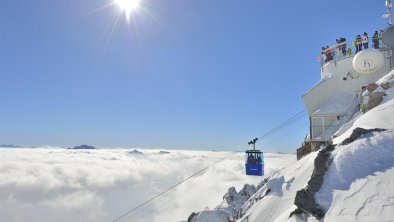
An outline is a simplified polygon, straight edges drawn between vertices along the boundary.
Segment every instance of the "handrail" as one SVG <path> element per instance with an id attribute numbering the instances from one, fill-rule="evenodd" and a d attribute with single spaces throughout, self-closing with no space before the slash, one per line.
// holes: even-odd
<path id="1" fill-rule="evenodd" d="M 349 44 L 345 41 L 340 43 L 333 45 L 330 46 L 324 50 L 321 51 L 321 55 L 319 57 L 319 61 L 322 69 L 325 64 L 327 64 L 332 61 L 337 61 L 346 57 L 349 57 L 356 54 L 357 52 L 356 46 L 353 45 L 354 40 Z M 379 41 L 377 45 L 379 50 L 385 50 L 389 48 L 383 43 L 383 42 L 381 37 L 380 36 L 377 40 Z M 374 48 L 374 40 L 372 37 L 372 42 L 368 40 L 368 44 L 369 48 Z M 358 44 L 362 44 L 361 42 L 359 43 L 355 43 Z"/>
<path id="2" fill-rule="evenodd" d="M 342 42 L 335 45 L 330 46 L 321 52 L 326 53 L 327 53 L 327 51 L 334 49 L 336 49 L 344 45 L 347 45 L 346 41 L 344 42 Z"/>
<path id="3" fill-rule="evenodd" d="M 336 61 L 339 59 L 350 56 L 353 54 L 353 51 L 349 51 L 348 44 L 345 40 L 344 42 L 343 42 L 330 46 L 322 51 L 320 57 L 320 62 L 321 68 L 326 64 L 332 61 Z"/>

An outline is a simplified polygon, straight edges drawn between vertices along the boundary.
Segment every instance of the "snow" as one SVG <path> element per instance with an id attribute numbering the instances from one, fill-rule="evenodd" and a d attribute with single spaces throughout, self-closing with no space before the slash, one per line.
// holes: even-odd
<path id="1" fill-rule="evenodd" d="M 228 155 L 226 160 L 191 179 L 175 189 L 120 220 L 142 222 L 176 221 L 185 220 L 193 212 L 202 211 L 193 222 L 227 222 L 225 215 L 209 209 L 222 209 L 239 208 L 243 202 L 241 209 L 242 217 L 237 222 L 247 222 L 318 221 L 312 217 L 305 215 L 289 217 L 290 213 L 295 210 L 294 199 L 297 191 L 306 187 L 313 171 L 314 162 L 317 152 L 311 153 L 296 162 L 294 154 L 281 154 L 265 153 L 265 177 L 253 177 L 244 175 L 244 153 L 226 152 L 169 150 L 137 150 L 115 149 L 80 150 L 44 147 L 34 149 L 20 148 L 16 149 L 6 148 L 0 149 L 0 217 L 2 221 L 60 221 L 111 221 L 131 209 L 203 168 Z M 394 199 L 394 87 L 385 90 L 384 102 L 364 114 L 357 113 L 335 133 L 333 143 L 337 146 L 331 154 L 332 162 L 325 176 L 322 187 L 315 196 L 316 201 L 327 211 L 323 221 L 393 221 Z M 345 113 L 352 96 L 341 94 L 322 106 L 314 115 L 335 115 Z M 257 185 L 264 178 L 270 179 L 245 202 L 241 195 L 232 204 L 220 201 L 230 186 L 230 192 L 236 196 L 236 190 L 240 190 L 247 183 Z M 368 133 L 348 145 L 341 145 L 342 141 L 350 136 L 353 130 L 358 127 L 367 129 L 382 128 L 387 131 Z M 394 83 L 394 71 L 380 79 L 377 83 Z"/>
<path id="2" fill-rule="evenodd" d="M 394 113 L 394 100 L 392 94 L 394 94 L 394 87 L 385 90 L 386 96 L 381 104 L 364 114 L 358 112 L 335 133 L 336 137 L 333 141 L 336 147 L 332 154 L 332 162 L 325 176 L 322 187 L 315 196 L 316 201 L 327 211 L 323 221 L 393 221 L 394 215 Z M 314 159 L 317 153 L 313 152 L 296 163 L 274 174 L 272 178 L 246 202 L 242 208 L 244 215 L 238 222 L 285 221 L 318 221 L 311 216 L 305 215 L 289 217 L 290 213 L 295 209 L 294 198 L 297 191 L 306 187 L 313 170 Z M 365 129 L 380 128 L 387 129 L 386 131 L 369 133 L 347 145 L 341 145 L 342 141 L 350 136 L 353 131 L 357 126 Z M 329 113 L 333 110 L 338 113 L 340 109 L 346 102 L 339 103 L 333 102 L 327 108 L 323 107 L 319 113 Z M 381 83 L 393 80 L 394 71 L 380 79 Z"/>
<path id="3" fill-rule="evenodd" d="M 394 87 L 390 88 L 385 91 L 386 95 L 387 96 L 382 97 L 384 98 L 383 102 L 386 102 L 390 100 L 394 99 Z"/>
<path id="4" fill-rule="evenodd" d="M 215 210 L 230 217 L 236 217 L 238 212 L 238 211 L 242 206 L 256 191 L 256 190 L 255 186 L 246 184 L 238 193 L 235 188 L 231 187 L 223 197 L 223 201 L 215 208 Z"/>
<path id="5" fill-rule="evenodd" d="M 0 149 L 0 217 L 5 221 L 110 221 L 158 193 L 226 155 L 230 156 L 227 160 L 186 182 L 176 189 L 126 217 L 122 221 L 177 221 L 184 220 L 193 212 L 198 212 L 205 208 L 214 209 L 221 201 L 223 195 L 232 185 L 239 191 L 245 183 L 257 184 L 264 178 L 244 176 L 243 153 L 201 151 L 128 150 L 124 149 L 74 150 L 60 148 L 12 149 Z M 332 141 L 337 145 L 332 154 L 333 161 L 327 173 L 322 187 L 315 197 L 318 203 L 328 211 L 323 221 L 389 221 L 393 219 L 394 205 L 394 126 L 394 101 L 387 96 L 383 103 L 364 114 L 358 113 L 336 133 L 337 137 Z M 316 151 L 296 162 L 294 154 L 265 154 L 265 174 L 271 179 L 248 199 L 242 207 L 242 217 L 238 222 L 285 221 L 316 221 L 313 217 L 303 216 L 288 217 L 295 208 L 294 199 L 297 191 L 306 187 L 312 173 Z M 348 137 L 356 127 L 369 128 L 383 128 L 389 130 L 365 134 L 359 139 L 347 145 L 339 145 L 343 140 Z M 225 215 L 213 210 L 206 210 L 200 213 L 195 222 L 219 222 L 226 221 Z M 228 205 L 220 205 L 223 209 Z"/>
<path id="6" fill-rule="evenodd" d="M 195 222 L 227 222 L 227 221 L 226 217 L 215 211 L 202 211 L 198 216 Z"/>
<path id="7" fill-rule="evenodd" d="M 385 92 L 385 90 L 380 86 L 379 86 L 373 91 L 376 92 Z"/>
<path id="8" fill-rule="evenodd" d="M 257 184 L 264 178 L 244 176 L 244 153 L 174 150 L 170 152 L 161 150 L 134 150 L 118 149 L 74 150 L 58 148 L 12 149 L 2 148 L 0 152 L 0 218 L 5 221 L 110 221 L 170 186 L 227 155 L 228 159 L 185 183 L 176 189 L 124 218 L 120 221 L 177 221 L 184 220 L 193 212 L 198 212 L 205 208 L 214 209 L 221 201 L 223 194 L 233 185 L 239 191 L 246 183 Z M 333 161 L 327 173 L 322 187 L 315 197 L 317 202 L 328 211 L 323 221 L 392 221 L 394 209 L 394 116 L 394 100 L 387 96 L 383 103 L 364 114 L 358 113 L 337 132 L 333 143 L 337 145 L 332 154 Z M 305 215 L 288 217 L 295 208 L 294 199 L 297 191 L 306 187 L 312 173 L 316 151 L 296 162 L 294 154 L 265 154 L 265 174 L 271 179 L 248 199 L 242 206 L 242 217 L 238 222 L 285 221 L 317 221 L 312 217 Z M 370 133 L 347 145 L 339 145 L 343 140 L 348 137 L 356 127 L 369 128 L 383 128 L 387 131 Z M 219 222 L 226 221 L 225 215 L 213 210 L 206 210 L 200 213 L 195 222 Z M 238 203 L 232 203 L 236 208 Z M 221 204 L 222 208 L 229 206 Z"/>
<path id="9" fill-rule="evenodd" d="M 334 194 L 335 198 L 334 203 L 329 210 L 325 218 L 325 222 L 336 221 L 393 221 L 394 199 L 394 167 L 384 172 L 378 172 L 363 179 L 359 179 L 352 183 L 347 191 L 336 190 Z"/>
<path id="10" fill-rule="evenodd" d="M 312 153 L 294 164 L 290 165 L 281 171 L 276 173 L 268 183 L 252 196 L 249 200 L 242 208 L 245 214 L 240 221 L 246 221 L 246 217 L 250 222 L 257 221 L 255 222 L 264 221 L 287 221 L 289 214 L 296 208 L 293 204 L 296 192 L 306 186 L 313 170 L 313 162 L 317 153 Z M 271 191 L 267 193 L 268 189 Z"/>
<path id="11" fill-rule="evenodd" d="M 394 83 L 394 68 L 393 70 L 381 78 L 376 82 L 379 86 L 380 85 L 384 83 Z"/>
<path id="12" fill-rule="evenodd" d="M 245 183 L 258 184 L 263 178 L 246 176 L 244 172 L 244 154 L 232 152 L 193 151 L 175 150 L 168 151 L 158 150 L 109 149 L 77 150 L 58 148 L 37 148 L 33 149 L 25 148 L 12 149 L 2 148 L 0 152 L 0 215 L 1 221 L 38 221 L 42 222 L 53 221 L 110 221 L 201 169 L 228 155 L 227 159 L 184 183 L 176 189 L 137 210 L 119 221 L 148 221 L 153 222 L 186 220 L 192 211 L 200 211 L 207 207 L 212 209 L 220 203 L 224 193 L 233 185 L 239 191 Z M 265 153 L 265 172 L 267 176 L 271 175 L 286 166 L 297 161 L 294 154 L 281 154 Z"/>
<path id="13" fill-rule="evenodd" d="M 360 127 L 367 129 L 375 128 L 394 129 L 394 100 L 390 100 L 383 103 L 373 109 L 362 115 L 356 115 L 355 114 L 356 118 L 351 126 L 349 125 L 346 127 L 350 127 L 343 134 L 339 135 L 333 141 L 334 144 L 337 144 L 341 142 L 345 139 L 349 137 L 355 128 Z"/>
<path id="14" fill-rule="evenodd" d="M 394 167 L 394 135 L 393 131 L 386 131 L 384 132 L 376 132 L 366 135 L 350 144 L 343 146 L 337 146 L 335 151 L 332 154 L 333 158 L 333 162 L 325 176 L 323 185 L 321 189 L 315 196 L 320 206 L 322 206 L 326 211 L 332 205 L 333 191 L 344 190 L 344 191 L 353 192 L 354 191 L 349 191 L 350 185 L 357 180 L 372 175 L 377 172 L 383 172 L 388 169 Z"/>
<path id="15" fill-rule="evenodd" d="M 386 101 L 363 115 L 358 115 L 351 121 L 347 124 L 347 131 L 342 134 L 338 132 L 339 137 L 335 138 L 333 143 L 338 145 L 332 154 L 333 162 L 325 176 L 324 183 L 320 191 L 316 194 L 315 198 L 320 205 L 327 210 L 325 221 L 354 221 L 358 220 L 369 221 L 389 221 L 393 219 L 394 205 L 394 191 L 392 188 L 394 184 L 394 146 L 394 100 L 386 100 Z M 375 132 L 364 135 L 359 139 L 347 145 L 340 145 L 341 142 L 350 135 L 356 127 L 361 127 L 366 129 L 379 128 L 387 129 L 386 131 L 380 132 Z"/>

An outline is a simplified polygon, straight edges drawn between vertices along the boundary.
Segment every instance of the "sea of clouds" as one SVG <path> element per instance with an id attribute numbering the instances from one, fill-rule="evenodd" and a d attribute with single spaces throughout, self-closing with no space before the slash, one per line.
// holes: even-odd
<path id="1" fill-rule="evenodd" d="M 223 194 L 233 185 L 238 191 L 245 183 L 258 184 L 263 178 L 244 175 L 244 157 L 242 153 L 203 151 L 192 151 L 172 150 L 164 153 L 159 150 L 139 150 L 141 153 L 126 149 L 75 150 L 56 148 L 19 148 L 17 149 L 0 149 L 0 215 L 1 221 L 28 221 L 35 222 L 58 221 L 112 221 L 116 218 L 173 185 L 225 156 L 229 158 L 212 167 L 162 196 L 124 217 L 120 221 L 150 221 L 154 222 L 186 220 L 189 214 L 194 211 L 200 211 L 207 207 L 211 209 L 221 202 Z M 295 154 L 266 154 L 266 176 L 271 174 L 287 165 L 295 162 Z"/>

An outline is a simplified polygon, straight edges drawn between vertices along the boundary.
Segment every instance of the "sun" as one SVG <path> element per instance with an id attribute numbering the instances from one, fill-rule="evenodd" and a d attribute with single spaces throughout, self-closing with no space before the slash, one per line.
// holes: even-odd
<path id="1" fill-rule="evenodd" d="M 114 2 L 120 9 L 121 10 L 125 13 L 127 19 L 129 20 L 131 13 L 132 13 L 137 10 L 140 6 L 140 0 L 114 0 Z"/>

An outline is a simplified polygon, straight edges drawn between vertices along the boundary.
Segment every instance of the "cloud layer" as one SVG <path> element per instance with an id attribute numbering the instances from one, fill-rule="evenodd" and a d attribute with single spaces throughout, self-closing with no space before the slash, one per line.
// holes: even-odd
<path id="1" fill-rule="evenodd" d="M 75 150 L 39 148 L 35 149 L 0 149 L 0 218 L 5 221 L 111 221 L 141 203 L 196 172 L 229 154 L 228 152 L 192 151 L 179 151 L 159 152 L 159 150 L 141 150 L 143 154 L 123 149 L 89 150 Z M 221 202 L 222 196 L 231 185 L 239 189 L 246 183 L 257 184 L 262 178 L 245 176 L 243 162 L 244 158 L 242 153 L 232 153 L 230 157 L 216 166 L 193 178 L 172 191 L 128 215 L 119 221 L 174 221 L 185 220 L 192 211 L 199 211 L 207 207 L 212 208 Z M 295 161 L 294 155 L 266 154 L 266 174 L 270 174 L 288 164 Z"/>

